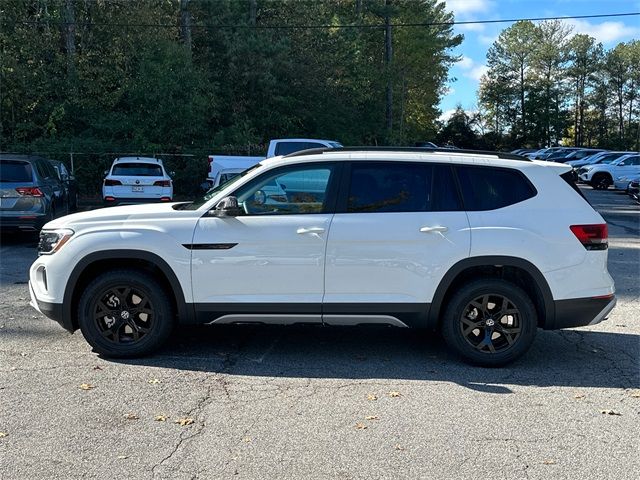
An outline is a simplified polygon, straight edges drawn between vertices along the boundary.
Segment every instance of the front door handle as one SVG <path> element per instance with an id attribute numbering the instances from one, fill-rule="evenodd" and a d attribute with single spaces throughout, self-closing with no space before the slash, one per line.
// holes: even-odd
<path id="1" fill-rule="evenodd" d="M 446 232 L 448 231 L 448 227 L 444 226 L 425 226 L 420 228 L 420 232 L 427 233 L 441 233 Z"/>
<path id="2" fill-rule="evenodd" d="M 325 229 L 321 227 L 312 227 L 306 228 L 302 227 L 297 229 L 297 234 L 308 234 L 306 233 L 317 234 L 324 233 Z"/>

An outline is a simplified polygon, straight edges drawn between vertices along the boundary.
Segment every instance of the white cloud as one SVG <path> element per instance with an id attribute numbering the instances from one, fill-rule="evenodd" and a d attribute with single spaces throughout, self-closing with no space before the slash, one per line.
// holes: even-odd
<path id="1" fill-rule="evenodd" d="M 483 75 L 487 73 L 489 69 L 486 65 L 482 64 L 478 64 L 468 72 L 465 75 L 479 82 Z"/>
<path id="2" fill-rule="evenodd" d="M 478 39 L 482 45 L 491 45 L 498 39 L 498 35 L 493 36 L 489 35 L 478 35 Z"/>
<path id="3" fill-rule="evenodd" d="M 460 69 L 464 71 L 463 75 L 468 78 L 472 79 L 479 82 L 482 76 L 488 71 L 488 67 L 486 65 L 476 62 L 472 59 L 468 57 L 463 56 L 457 65 Z"/>
<path id="4" fill-rule="evenodd" d="M 439 120 L 442 122 L 447 122 L 451 116 L 455 113 L 456 109 L 451 109 L 443 112 L 438 119 Z"/>
<path id="5" fill-rule="evenodd" d="M 457 62 L 457 65 L 461 68 L 465 70 L 467 70 L 473 67 L 474 63 L 474 62 L 471 58 L 464 56 Z"/>
<path id="6" fill-rule="evenodd" d="M 452 11 L 456 17 L 461 16 L 478 13 L 485 13 L 493 7 L 493 0 L 446 0 L 447 9 Z"/>
<path id="7" fill-rule="evenodd" d="M 634 38 L 640 35 L 640 27 L 633 27 L 617 21 L 606 21 L 599 24 L 593 24 L 585 20 L 577 19 L 569 19 L 564 21 L 575 29 L 572 32 L 577 33 L 588 34 L 604 44 L 609 44 L 617 41 Z"/>

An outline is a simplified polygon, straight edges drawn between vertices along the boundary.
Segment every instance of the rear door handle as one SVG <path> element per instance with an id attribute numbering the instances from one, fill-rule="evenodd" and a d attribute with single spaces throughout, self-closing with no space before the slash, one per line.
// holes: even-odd
<path id="1" fill-rule="evenodd" d="M 321 227 L 312 227 L 306 228 L 302 227 L 297 229 L 297 234 L 308 234 L 306 233 L 317 234 L 324 233 L 325 229 Z"/>
<path id="2" fill-rule="evenodd" d="M 444 226 L 425 226 L 420 228 L 420 232 L 427 233 L 441 233 L 446 232 L 448 231 L 448 227 Z"/>

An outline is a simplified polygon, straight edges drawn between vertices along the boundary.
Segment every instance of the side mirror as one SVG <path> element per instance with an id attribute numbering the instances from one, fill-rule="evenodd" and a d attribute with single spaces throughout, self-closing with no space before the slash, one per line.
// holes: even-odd
<path id="1" fill-rule="evenodd" d="M 108 170 L 104 170 L 103 175 L 106 176 L 107 176 L 109 171 Z"/>
<path id="2" fill-rule="evenodd" d="M 229 196 L 222 199 L 210 213 L 211 216 L 220 217 L 233 217 L 238 216 L 244 214 L 244 210 L 239 207 L 238 203 L 237 198 L 233 196 Z"/>
<path id="3" fill-rule="evenodd" d="M 173 178 L 173 176 L 174 178 L 176 174 L 175 171 L 171 171 L 170 173 L 169 171 L 169 176 Z"/>

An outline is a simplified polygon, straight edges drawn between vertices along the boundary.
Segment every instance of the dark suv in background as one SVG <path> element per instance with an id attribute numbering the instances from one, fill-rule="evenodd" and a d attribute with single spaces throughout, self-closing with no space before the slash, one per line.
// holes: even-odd
<path id="1" fill-rule="evenodd" d="M 66 215 L 69 211 L 68 198 L 64 184 L 58 175 L 53 165 L 46 159 L 38 156 L 7 154 L 0 154 L 0 227 L 2 231 L 10 230 L 39 231 L 45 223 L 61 215 Z"/>

